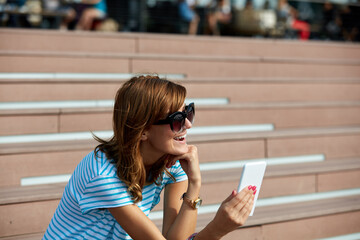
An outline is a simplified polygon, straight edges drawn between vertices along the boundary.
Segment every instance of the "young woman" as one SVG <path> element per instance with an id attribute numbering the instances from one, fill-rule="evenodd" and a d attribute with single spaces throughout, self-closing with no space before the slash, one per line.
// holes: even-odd
<path id="1" fill-rule="evenodd" d="M 201 180 L 197 147 L 186 144 L 186 137 L 187 129 L 191 128 L 195 115 L 195 107 L 193 103 L 185 106 L 186 89 L 182 86 L 156 76 L 139 76 L 129 80 L 118 90 L 115 101 L 113 116 L 113 124 L 114 136 L 109 140 L 103 140 L 95 137 L 100 143 L 95 149 L 84 158 L 76 168 L 65 189 L 64 194 L 45 234 L 44 239 L 170 239 L 219 239 L 229 232 L 244 224 L 250 212 L 252 206 L 255 189 L 248 188 L 238 193 L 234 190 L 227 199 L 223 202 L 214 219 L 198 234 L 194 234 L 197 216 L 197 209 L 201 202 L 199 196 Z M 160 200 L 160 193 L 164 189 L 163 224 L 162 233 L 148 217 L 149 212 Z"/>

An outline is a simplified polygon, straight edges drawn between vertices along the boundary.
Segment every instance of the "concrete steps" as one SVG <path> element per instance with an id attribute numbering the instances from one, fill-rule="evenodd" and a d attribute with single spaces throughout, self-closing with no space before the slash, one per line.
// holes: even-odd
<path id="1" fill-rule="evenodd" d="M 360 149 L 358 148 L 360 140 L 360 127 L 352 127 L 313 128 L 297 129 L 286 129 L 269 131 L 208 134 L 188 134 L 188 142 L 197 146 L 199 150 L 199 156 L 202 163 L 224 161 L 231 161 L 271 157 L 297 156 L 300 155 L 323 154 L 329 159 L 352 157 L 360 156 Z M 36 141 L 32 141 L 33 138 L 38 136 L 31 136 L 30 140 L 21 140 L 21 136 L 9 138 L 5 137 L 0 137 L 2 144 L 0 144 L 0 168 L 9 170 L 0 175 L 2 186 L 10 186 L 19 185 L 22 177 L 32 177 L 63 174 L 71 174 L 78 162 L 89 152 L 94 149 L 96 143 L 92 138 L 91 134 L 87 134 L 78 133 L 82 135 L 73 135 L 61 134 L 55 135 L 55 137 L 61 137 L 61 140 L 55 140 L 54 134 L 43 135 L 41 139 Z M 106 132 L 102 137 L 111 136 L 111 132 Z M 42 163 L 46 161 L 46 166 Z"/>
<path id="2" fill-rule="evenodd" d="M 224 239 L 265 239 L 308 239 L 329 237 L 341 235 L 347 236 L 349 232 L 354 233 L 359 232 L 358 222 L 360 218 L 359 201 L 359 197 L 346 197 L 344 198 L 336 198 L 327 200 L 315 201 L 292 204 L 281 205 L 281 206 L 258 207 L 256 215 L 248 220 L 247 225 L 225 236 Z M 4 237 L 0 238 L 4 240 L 32 240 L 39 239 L 43 236 L 43 232 L 37 233 L 25 234 L 8 237 Z M 213 215 L 199 215 L 198 225 L 200 230 Z M 299 226 L 303 226 L 307 227 L 307 231 L 303 231 Z"/>
<path id="3" fill-rule="evenodd" d="M 324 101 L 360 101 L 360 79 L 345 77 L 337 78 L 329 76 L 327 80 L 323 78 L 315 79 L 316 78 L 279 77 L 269 79 L 265 78 L 261 80 L 257 77 L 234 78 L 219 77 L 206 80 L 206 78 L 189 78 L 175 80 L 187 88 L 188 92 L 188 98 L 228 98 L 230 102 L 240 102 L 244 103 L 263 102 L 301 102 Z M 0 101 L 5 102 L 44 101 L 89 100 L 106 100 L 113 99 L 117 89 L 120 87 L 124 79 L 116 79 L 110 80 L 102 79 L 90 80 L 68 79 L 27 79 L 21 78 L 15 79 L 4 76 L 4 79 L 0 79 Z"/>
<path id="4" fill-rule="evenodd" d="M 65 185 L 64 179 L 70 175 L 77 164 L 96 144 L 89 134 L 89 129 L 105 137 L 111 135 L 111 102 L 116 91 L 130 75 L 145 72 L 164 74 L 187 87 L 189 99 L 223 99 L 224 104 L 197 105 L 197 115 L 194 129 L 207 129 L 207 133 L 189 133 L 188 141 L 198 146 L 201 162 L 203 181 L 201 195 L 204 199 L 204 207 L 200 209 L 197 228 L 201 229 L 213 216 L 220 203 L 238 184 L 242 165 L 245 161 L 267 160 L 269 164 L 254 217 L 250 218 L 246 225 L 223 239 L 308 239 L 323 238 L 360 232 L 360 184 L 360 108 L 360 47 L 355 44 L 248 39 L 146 34 L 121 34 L 65 33 L 53 31 L 0 29 L 0 170 L 0 227 L 0 239 L 40 239 L 56 208 Z M 161 226 L 162 205 L 158 204 L 151 217 L 157 226 Z M 267 131 L 246 132 L 238 130 L 244 125 L 270 127 Z M 41 184 L 26 186 L 29 182 L 39 180 Z M 53 176 L 61 178 L 55 183 L 50 183 Z M 214 129 L 223 130 L 218 133 L 210 132 Z M 85 105 L 95 101 L 95 106 Z M 61 105 L 64 101 L 72 106 Z"/>
<path id="5" fill-rule="evenodd" d="M 56 52 L 22 51 L 18 50 L 16 51 L 0 51 L 0 72 L 45 72 L 49 73 L 54 72 L 86 73 L 87 72 L 110 73 L 118 72 L 141 73 L 154 72 L 164 74 L 184 74 L 189 77 L 233 77 L 237 76 L 246 77 L 265 77 L 270 75 L 274 77 L 314 77 L 318 78 L 335 77 L 357 78 L 360 73 L 360 60 L 352 60 L 301 58 L 295 58 L 252 57 L 243 56 L 239 57 L 225 56 L 168 55 L 152 54 L 124 54 L 92 53 Z"/>
<path id="6" fill-rule="evenodd" d="M 224 37 L 190 36 L 135 33 L 109 33 L 67 32 L 15 29 L 3 29 L 0 29 L 0 50 L 52 51 L 85 52 L 90 50 L 93 52 L 126 53 L 138 53 L 151 54 L 155 53 L 164 54 L 187 54 L 221 56 L 252 56 L 261 57 L 265 56 L 278 57 L 326 58 L 349 59 L 359 59 L 360 55 L 360 48 L 357 44 L 328 42 L 305 42 L 289 40 L 275 39 L 255 39 Z"/>
<path id="7" fill-rule="evenodd" d="M 299 163 L 293 163 L 289 162 L 272 164 L 273 158 L 263 159 L 268 162 L 269 166 L 265 176 L 263 191 L 261 191 L 260 198 L 266 198 L 290 195 L 303 194 L 318 192 L 334 191 L 343 189 L 358 188 L 360 185 L 355 181 L 350 184 L 346 185 L 346 175 L 355 177 L 358 173 L 360 169 L 359 158 L 349 158 L 330 160 L 316 160 Z M 0 190 L 1 194 L 0 204 L 4 205 L 57 199 L 61 198 L 66 182 L 61 182 L 50 184 L 41 184 L 25 186 L 13 186 L 5 187 Z M 205 204 L 214 204 L 219 202 L 224 196 L 219 195 L 221 192 L 213 192 L 208 189 L 222 189 L 221 194 L 226 194 L 236 188 L 240 178 L 242 167 L 238 166 L 227 170 L 220 167 L 216 170 L 202 170 L 202 176 L 204 185 L 202 191 Z M 338 175 L 339 181 L 329 180 L 334 175 Z M 156 209 L 162 209 L 161 203 Z M 340 174 L 345 175 L 340 178 Z M 251 161 L 256 161 L 256 159 L 252 159 Z M 221 187 L 215 185 L 223 185 Z M 278 186 L 282 186 L 281 190 Z M 297 183 L 302 182 L 302 184 Z"/>
<path id="8" fill-rule="evenodd" d="M 286 216 L 285 213 L 291 209 L 282 208 L 283 214 L 266 215 L 267 211 L 275 212 L 276 206 L 281 201 L 289 202 L 288 204 L 297 204 L 297 206 L 311 204 L 318 205 L 335 201 L 340 197 L 349 196 L 345 199 L 350 199 L 347 208 L 351 208 L 351 210 L 359 210 L 359 202 L 360 188 L 359 182 L 355 177 L 352 185 L 347 185 L 348 181 L 342 181 L 343 186 L 336 186 L 327 180 L 332 174 L 331 178 L 340 177 L 340 174 L 347 176 L 356 170 L 359 177 L 360 166 L 358 157 L 352 159 L 341 159 L 310 163 L 275 165 L 269 165 L 264 181 L 263 190 L 260 196 L 259 206 L 256 210 L 256 214 L 249 222 L 247 226 L 260 225 L 282 221 L 286 221 L 323 215 L 323 210 L 317 209 L 317 213 L 303 209 L 301 213 L 298 208 L 297 216 L 293 214 Z M 4 217 L 1 222 L 3 236 L 18 234 L 28 234 L 45 231 L 46 227 L 52 216 L 62 195 L 64 184 L 48 184 L 23 187 L 14 187 L 2 188 L 0 191 L 1 200 L 0 205 L 0 212 Z M 215 211 L 216 207 L 211 204 L 216 204 L 226 197 L 237 184 L 240 177 L 241 168 L 236 169 L 209 171 L 205 171 L 203 175 L 203 182 L 202 195 L 204 199 L 204 208 L 212 209 L 199 214 L 198 228 L 201 229 L 212 214 L 207 212 Z M 161 219 L 157 220 L 157 215 L 161 215 L 161 204 L 154 211 L 152 217 L 159 227 L 161 226 Z M 312 194 L 325 194 L 319 199 L 311 200 Z M 342 212 L 339 209 L 329 208 L 327 214 L 330 210 L 332 214 Z M 40 212 L 42 217 L 35 222 L 29 220 L 35 218 Z M 303 200 L 298 199 L 292 203 L 291 196 L 299 198 L 303 197 Z M 347 189 L 347 192 L 336 191 L 339 189 Z M 341 162 L 342 168 L 339 168 L 337 161 Z M 215 184 L 215 179 L 219 179 Z M 280 196 L 284 196 L 282 200 Z"/>
<path id="9" fill-rule="evenodd" d="M 360 125 L 360 101 L 329 102 L 285 102 L 263 103 L 235 103 L 208 105 L 203 105 L 197 103 L 203 99 L 190 99 L 187 101 L 194 101 L 196 106 L 196 121 L 193 127 L 205 126 L 259 124 L 269 123 L 273 124 L 276 129 L 291 128 L 320 127 L 355 125 Z M 109 100 L 99 101 L 77 101 L 55 102 L 40 102 L 0 103 L 0 136 L 13 135 L 34 134 L 59 133 L 89 131 L 100 131 L 112 129 L 112 119 L 113 101 Z M 221 98 L 220 101 L 226 102 L 228 98 Z"/>

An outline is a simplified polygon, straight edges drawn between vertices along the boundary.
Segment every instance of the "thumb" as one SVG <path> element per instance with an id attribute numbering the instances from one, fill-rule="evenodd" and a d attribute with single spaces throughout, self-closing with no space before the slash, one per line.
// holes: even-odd
<path id="1" fill-rule="evenodd" d="M 233 192 L 222 202 L 224 203 L 228 202 L 237 195 L 237 191 L 235 190 L 231 191 Z"/>

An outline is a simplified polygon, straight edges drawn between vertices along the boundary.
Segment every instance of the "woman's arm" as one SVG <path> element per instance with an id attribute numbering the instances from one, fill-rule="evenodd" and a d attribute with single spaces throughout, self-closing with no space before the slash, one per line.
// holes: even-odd
<path id="1" fill-rule="evenodd" d="M 199 240 L 219 240 L 228 233 L 243 225 L 246 221 L 251 211 L 254 197 L 254 191 L 250 189 L 245 189 L 240 192 L 233 191 L 229 197 L 223 201 L 213 220 L 201 231 L 196 235 L 194 239 Z M 166 208 L 164 211 L 164 235 L 166 235 L 166 239 L 179 239 L 184 240 L 192 234 L 195 228 L 197 211 L 192 209 L 186 203 L 181 203 L 180 211 L 179 209 L 180 202 L 176 203 L 176 199 L 173 192 L 181 192 L 184 186 L 187 181 L 168 185 L 168 190 L 166 190 L 165 195 L 170 194 L 173 196 L 169 198 L 165 196 L 165 201 L 171 201 L 165 204 Z M 142 239 L 157 240 L 165 239 L 154 223 L 135 205 L 129 205 L 124 207 L 110 208 L 109 210 L 125 231 L 134 239 Z M 193 216 L 188 216 L 189 212 Z"/>
<path id="2" fill-rule="evenodd" d="M 165 239 L 157 227 L 141 210 L 137 205 L 131 204 L 133 205 L 122 206 L 124 207 L 109 208 L 110 212 L 125 231 L 130 235 L 132 239 L 137 239 L 158 240 Z"/>
<path id="3" fill-rule="evenodd" d="M 201 177 L 200 173 L 197 149 L 196 147 L 190 145 L 187 153 L 179 156 L 172 156 L 171 160 L 168 162 L 167 167 L 169 168 L 176 163 L 176 161 L 180 159 L 180 164 L 188 177 L 188 181 L 170 184 L 165 187 L 164 208 L 164 215 L 163 236 L 156 226 L 136 205 L 131 205 L 109 209 L 110 212 L 125 231 L 134 239 L 164 239 L 164 236 L 169 239 L 179 239 L 184 240 L 194 232 L 196 224 L 197 215 L 197 211 L 179 198 L 186 192 L 186 196 L 191 199 L 196 199 L 199 195 L 201 183 Z"/>
<path id="4" fill-rule="evenodd" d="M 164 202 L 163 234 L 168 239 L 179 239 L 184 240 L 194 232 L 196 226 L 197 216 L 197 209 L 195 209 L 185 201 L 180 198 L 186 193 L 186 197 L 193 200 L 197 199 L 199 196 L 201 184 L 201 178 L 197 148 L 192 145 L 188 145 L 188 152 L 182 155 L 174 156 L 168 161 L 167 166 L 169 168 L 179 160 L 182 167 L 188 178 L 188 181 L 170 184 L 165 187 Z"/>
<path id="5" fill-rule="evenodd" d="M 216 240 L 220 239 L 228 233 L 245 224 L 246 221 L 252 209 L 254 197 L 254 190 L 247 188 L 238 193 L 234 190 L 227 199 L 223 201 L 213 220 L 202 230 L 198 234 L 194 239 L 199 240 Z M 182 191 L 186 186 L 185 182 L 177 183 L 168 185 L 165 189 L 163 233 L 168 239 L 180 239 L 185 240 L 195 231 L 197 211 L 190 208 L 189 212 L 186 210 L 188 205 L 179 201 L 180 198 L 175 197 L 182 195 Z"/>
<path id="6" fill-rule="evenodd" d="M 147 239 L 151 240 L 170 239 L 176 239 L 185 240 L 194 232 L 196 224 L 197 214 L 197 210 L 194 209 L 180 199 L 184 192 L 194 187 L 188 186 L 188 180 L 176 183 L 170 184 L 165 187 L 164 202 L 163 235 L 159 230 L 155 224 L 135 205 L 129 205 L 121 207 L 109 208 L 110 212 L 125 231 L 134 239 Z"/>
<path id="7" fill-rule="evenodd" d="M 178 239 L 183 240 L 188 238 L 195 230 L 197 218 L 197 211 L 180 199 L 184 192 L 191 199 L 196 199 L 199 195 L 201 184 L 201 177 L 198 159 L 197 148 L 190 145 L 188 153 L 181 156 L 175 156 L 168 162 L 167 167 L 171 167 L 179 159 L 182 167 L 188 177 L 188 181 L 181 182 L 170 184 L 165 187 L 164 206 L 163 233 L 162 235 L 154 223 L 135 205 L 131 205 L 127 206 L 109 209 L 112 214 L 125 231 L 134 239 L 164 239 L 164 235 L 168 239 Z M 238 193 L 235 191 L 222 203 L 214 219 L 197 235 L 195 239 L 204 240 L 217 240 L 238 227 L 243 225 L 251 212 L 254 196 L 254 191 L 250 189 L 245 189 Z"/>
<path id="8" fill-rule="evenodd" d="M 184 202 L 181 198 L 184 193 L 189 194 L 191 193 L 193 197 L 188 198 L 195 199 L 199 196 L 200 186 L 192 186 L 190 182 L 186 181 L 177 183 L 170 184 L 165 187 L 164 202 L 163 232 L 163 235 L 168 239 L 179 239 L 183 240 L 192 234 L 195 230 L 197 218 L 197 209 L 192 208 L 188 203 Z"/>

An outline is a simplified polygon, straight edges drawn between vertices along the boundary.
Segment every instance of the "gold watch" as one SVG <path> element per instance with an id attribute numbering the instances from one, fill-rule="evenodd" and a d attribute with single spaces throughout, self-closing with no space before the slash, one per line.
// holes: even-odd
<path id="1" fill-rule="evenodd" d="M 182 199 L 187 203 L 188 203 L 188 205 L 194 209 L 198 209 L 201 205 L 202 204 L 202 200 L 199 196 L 197 199 L 193 200 L 187 197 L 186 194 L 187 193 L 184 193 L 181 198 Z"/>

